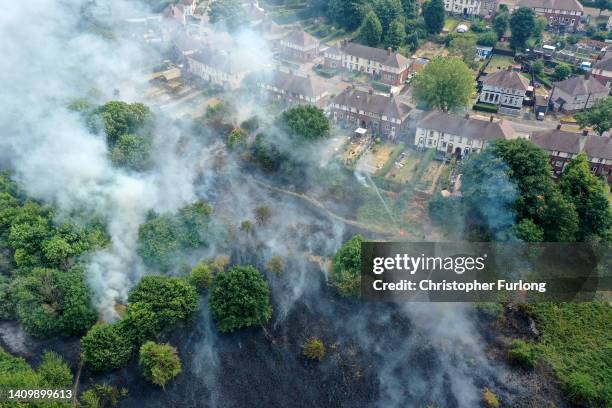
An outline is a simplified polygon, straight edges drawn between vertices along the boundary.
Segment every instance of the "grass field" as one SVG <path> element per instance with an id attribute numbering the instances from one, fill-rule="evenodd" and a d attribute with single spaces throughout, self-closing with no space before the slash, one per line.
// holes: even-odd
<path id="1" fill-rule="evenodd" d="M 505 69 L 509 66 L 515 65 L 513 57 L 507 56 L 497 55 L 493 55 L 490 62 L 487 67 L 485 71 L 486 73 L 490 73 L 501 69 Z"/>

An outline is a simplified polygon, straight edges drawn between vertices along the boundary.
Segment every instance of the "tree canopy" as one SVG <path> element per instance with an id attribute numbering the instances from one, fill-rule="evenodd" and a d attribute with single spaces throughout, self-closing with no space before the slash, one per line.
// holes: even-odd
<path id="1" fill-rule="evenodd" d="M 403 16 L 403 12 L 402 5 L 400 0 L 378 0 L 373 3 L 374 11 L 378 17 L 380 21 L 382 28 L 382 35 L 387 36 L 391 27 L 391 23 L 397 20 Z"/>
<path id="2" fill-rule="evenodd" d="M 281 114 L 279 123 L 282 128 L 287 131 L 290 136 L 300 140 L 308 141 L 312 141 L 329 136 L 330 126 L 329 121 L 321 109 L 310 105 L 301 105 L 288 109 Z"/>
<path id="3" fill-rule="evenodd" d="M 423 14 L 427 31 L 431 34 L 439 34 L 442 30 L 444 26 L 445 16 L 444 4 L 443 0 L 430 0 L 425 2 L 423 8 Z"/>
<path id="4" fill-rule="evenodd" d="M 572 73 L 572 68 L 569 64 L 565 63 L 559 63 L 555 68 L 554 73 L 553 75 L 555 80 L 560 81 L 562 81 L 568 78 Z"/>
<path id="5" fill-rule="evenodd" d="M 381 23 L 374 11 L 369 11 L 366 15 L 359 29 L 359 40 L 366 45 L 374 47 L 380 43 L 383 30 Z"/>
<path id="6" fill-rule="evenodd" d="M 359 297 L 361 285 L 361 244 L 365 239 L 360 235 L 354 235 L 351 239 L 344 243 L 340 249 L 336 253 L 333 259 L 332 268 L 330 279 L 332 284 L 339 292 L 343 296 L 350 296 Z"/>
<path id="7" fill-rule="evenodd" d="M 234 31 L 244 27 L 248 22 L 248 18 L 239 0 L 217 0 L 209 4 L 208 14 L 211 24 L 223 23 L 229 31 Z"/>
<path id="8" fill-rule="evenodd" d="M 511 33 L 510 44 L 515 49 L 524 47 L 527 40 L 535 33 L 536 23 L 535 14 L 532 9 L 525 7 L 520 7 L 512 13 L 509 24 L 510 24 Z"/>
<path id="9" fill-rule="evenodd" d="M 142 368 L 144 376 L 153 383 L 163 388 L 167 383 L 178 375 L 182 371 L 181 367 L 181 363 L 176 349 L 169 344 L 158 344 L 150 341 L 143 344 L 140 349 L 139 356 L 139 363 Z"/>
<path id="10" fill-rule="evenodd" d="M 437 108 L 445 111 L 454 110 L 466 106 L 475 91 L 475 81 L 473 72 L 466 65 L 462 60 L 456 57 L 434 57 L 415 78 L 413 84 L 413 95 L 419 102 L 423 103 L 429 107 Z"/>
<path id="11" fill-rule="evenodd" d="M 592 127 L 601 137 L 607 131 L 612 128 L 612 97 L 607 97 L 597 102 L 589 109 L 575 115 L 577 121 L 581 128 Z"/>
<path id="12" fill-rule="evenodd" d="M 81 347 L 83 351 L 84 361 L 94 371 L 102 371 L 118 369 L 126 365 L 131 357 L 133 346 L 129 338 L 122 333 L 118 324 L 96 324 L 81 340 Z"/>
<path id="13" fill-rule="evenodd" d="M 210 309 L 220 331 L 225 332 L 230 332 L 240 328 L 264 324 L 271 318 L 272 312 L 268 284 L 259 271 L 251 266 L 234 266 L 224 273 L 216 275 L 213 284 L 209 301 Z"/>
<path id="14" fill-rule="evenodd" d="M 506 9 L 505 11 L 499 10 L 495 15 L 493 22 L 493 27 L 499 39 L 500 38 L 505 35 L 508 30 L 510 26 L 510 14 Z"/>
<path id="15" fill-rule="evenodd" d="M 386 47 L 390 47 L 396 51 L 405 43 L 406 35 L 405 29 L 404 25 L 401 20 L 397 19 L 392 22 L 388 31 L 385 37 L 384 43 Z"/>

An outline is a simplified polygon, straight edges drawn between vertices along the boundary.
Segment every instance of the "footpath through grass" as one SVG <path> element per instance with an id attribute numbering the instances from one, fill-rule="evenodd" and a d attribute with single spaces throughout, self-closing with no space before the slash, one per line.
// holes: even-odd
<path id="1" fill-rule="evenodd" d="M 536 303 L 528 306 L 528 310 L 536 320 L 541 333 L 539 341 L 530 345 L 538 359 L 551 365 L 557 377 L 563 384 L 570 399 L 576 403 L 590 407 L 612 407 L 612 307 L 606 302 L 587 302 L 583 303 Z"/>

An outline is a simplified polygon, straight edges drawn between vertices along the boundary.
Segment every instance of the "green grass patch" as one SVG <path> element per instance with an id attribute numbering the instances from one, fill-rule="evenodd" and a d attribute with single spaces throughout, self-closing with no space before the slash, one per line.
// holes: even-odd
<path id="1" fill-rule="evenodd" d="M 555 374 L 564 385 L 567 395 L 573 402 L 591 407 L 612 407 L 612 308 L 605 302 L 566 303 L 558 304 L 543 302 L 529 305 L 528 310 L 538 324 L 541 334 L 537 343 L 531 344 L 525 343 L 515 346 L 518 355 L 531 357 L 531 347 L 541 361 L 545 361 L 552 367 Z"/>
<path id="2" fill-rule="evenodd" d="M 460 22 L 459 20 L 453 17 L 447 17 L 445 20 L 443 29 L 448 31 L 451 32 L 455 30 L 459 24 Z"/>
<path id="3" fill-rule="evenodd" d="M 473 105 L 473 110 L 491 113 L 497 113 L 498 111 L 498 107 L 497 105 L 481 103 L 477 103 Z"/>
<path id="4" fill-rule="evenodd" d="M 515 64 L 514 58 L 510 56 L 498 55 L 492 55 L 491 59 L 485 71 L 487 73 L 491 73 L 496 71 L 505 69 L 509 66 L 514 66 Z"/>

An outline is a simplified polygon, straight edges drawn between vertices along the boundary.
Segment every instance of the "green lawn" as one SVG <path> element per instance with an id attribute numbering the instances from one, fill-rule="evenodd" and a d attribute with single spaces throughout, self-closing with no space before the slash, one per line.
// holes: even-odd
<path id="1" fill-rule="evenodd" d="M 452 17 L 447 17 L 445 20 L 443 29 L 450 31 L 448 32 L 453 32 L 459 24 L 460 22 L 461 21 L 456 18 Z"/>
<path id="2" fill-rule="evenodd" d="M 500 69 L 505 69 L 509 66 L 512 66 L 516 64 L 514 61 L 513 57 L 507 56 L 497 55 L 493 55 L 490 62 L 487 67 L 485 71 L 486 73 L 490 73 L 496 71 Z"/>
<path id="3" fill-rule="evenodd" d="M 529 345 L 539 359 L 549 364 L 564 387 L 569 398 L 576 403 L 591 407 L 612 407 L 612 307 L 606 302 L 564 303 L 558 304 L 543 302 L 529 305 L 528 310 L 537 322 L 541 335 L 537 342 Z"/>

